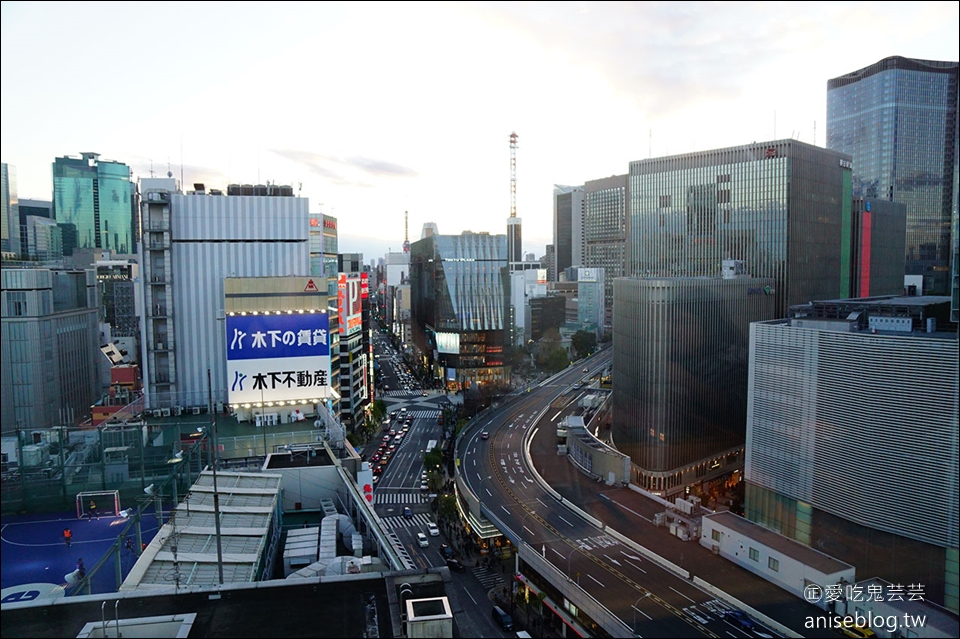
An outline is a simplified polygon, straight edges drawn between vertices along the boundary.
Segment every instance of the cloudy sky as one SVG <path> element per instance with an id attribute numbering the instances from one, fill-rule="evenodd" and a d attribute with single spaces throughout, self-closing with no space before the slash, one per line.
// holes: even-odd
<path id="1" fill-rule="evenodd" d="M 2 136 L 2 161 L 16 166 L 19 197 L 51 199 L 53 158 L 89 150 L 130 165 L 136 176 L 173 174 L 217 189 L 232 183 L 290 183 L 310 200 L 310 210 L 337 216 L 341 251 L 362 251 L 367 261 L 403 244 L 403 211 L 410 211 L 411 240 L 419 239 L 422 223 L 432 220 L 443 234 L 468 230 L 504 233 L 510 206 L 509 134 L 519 133 L 517 207 L 524 224 L 524 251 L 542 255 L 552 236 L 552 187 L 626 173 L 631 160 L 787 137 L 824 145 L 826 81 L 893 55 L 942 60 L 958 59 L 958 2 L 826 3 L 497 3 L 76 3 L 2 2 Z"/>

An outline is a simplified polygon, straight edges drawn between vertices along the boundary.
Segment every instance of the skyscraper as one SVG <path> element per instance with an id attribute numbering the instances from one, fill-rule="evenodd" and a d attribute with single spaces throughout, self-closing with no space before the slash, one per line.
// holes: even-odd
<path id="1" fill-rule="evenodd" d="M 956 178 L 958 62 L 920 60 L 894 56 L 857 71 L 829 80 L 827 87 L 827 147 L 852 156 L 854 196 L 900 202 L 906 205 L 906 275 L 923 275 L 925 294 L 948 294 L 951 253 L 951 213 L 955 200 Z"/>
<path id="2" fill-rule="evenodd" d="M 130 254 L 135 252 L 135 245 L 139 240 L 138 227 L 135 223 L 138 213 L 134 195 L 134 186 L 130 180 L 130 169 L 124 164 L 112 161 L 99 160 L 99 154 L 86 152 L 78 159 L 67 156 L 56 158 L 53 167 L 54 197 L 54 213 L 58 224 L 68 226 L 70 230 L 64 230 L 64 253 L 70 255 L 73 251 L 68 240 L 75 232 L 76 242 L 75 248 L 112 250 L 116 253 Z"/>
<path id="3" fill-rule="evenodd" d="M 555 185 L 554 192 L 553 242 L 555 253 L 555 270 L 558 280 L 561 273 L 571 266 L 583 266 L 584 226 L 584 190 L 582 186 L 573 186 Z"/>
<path id="4" fill-rule="evenodd" d="M 627 192 L 627 175 L 621 175 L 586 182 L 584 186 L 583 223 L 583 266 L 604 269 L 605 276 L 604 283 L 605 312 L 604 327 L 612 326 L 613 279 L 624 275 L 625 260 L 626 221 L 628 197 Z"/>
<path id="5" fill-rule="evenodd" d="M 20 243 L 20 226 L 15 168 L 3 162 L 0 171 L 0 182 L 2 182 L 2 195 L 0 195 L 0 232 L 0 252 L 6 254 L 17 255 L 21 252 Z"/>

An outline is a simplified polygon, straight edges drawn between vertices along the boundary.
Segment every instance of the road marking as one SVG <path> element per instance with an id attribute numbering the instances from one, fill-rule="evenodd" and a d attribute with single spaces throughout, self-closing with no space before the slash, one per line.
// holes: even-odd
<path id="1" fill-rule="evenodd" d="M 490 492 L 488 488 L 483 489 L 487 492 L 488 496 L 492 497 L 492 493 Z"/>
<path id="2" fill-rule="evenodd" d="M 478 605 L 476 601 L 465 587 L 463 588 L 465 592 L 474 604 L 474 605 Z"/>
<path id="3" fill-rule="evenodd" d="M 559 415 L 564 411 L 562 409 L 556 413 L 551 419 L 550 421 L 555 421 Z"/>
<path id="4" fill-rule="evenodd" d="M 510 448 L 510 443 L 507 443 L 506 448 L 508 451 Z"/>
<path id="5" fill-rule="evenodd" d="M 573 524 L 571 523 L 561 516 L 559 516 L 559 518 L 570 526 L 573 527 Z"/>
<path id="6" fill-rule="evenodd" d="M 559 556 L 564 559 L 566 559 L 568 558 L 555 549 L 551 547 L 550 550 L 551 550 Z"/>
<path id="7" fill-rule="evenodd" d="M 737 635 L 734 634 L 728 631 L 726 631 L 726 635 L 727 634 L 735 639 L 737 638 Z"/>
<path id="8" fill-rule="evenodd" d="M 507 513 L 510 514 L 510 511 L 505 507 L 501 504 L 501 508 Z"/>
<path id="9" fill-rule="evenodd" d="M 548 506 L 538 498 L 536 498 L 536 501 L 540 503 L 541 505 L 546 506 Z"/>
<path id="10" fill-rule="evenodd" d="M 523 528 L 532 535 L 534 535 L 534 532 L 530 529 L 524 525 Z"/>
<path id="11" fill-rule="evenodd" d="M 647 574 L 645 570 L 635 564 L 631 562 L 625 562 L 629 565 L 636 569 L 645 574 Z"/>
<path id="12" fill-rule="evenodd" d="M 653 523 L 653 521 L 639 513 L 624 505 L 608 497 L 606 498 L 612 503 L 642 519 L 649 523 Z"/>
<path id="13" fill-rule="evenodd" d="M 606 558 L 612 563 L 618 566 L 622 566 L 618 560 L 612 558 L 608 555 L 604 554 L 605 559 Z"/>
<path id="14" fill-rule="evenodd" d="M 697 602 L 691 598 L 685 595 L 671 586 L 669 588 L 692 603 L 696 604 Z"/>
<path id="15" fill-rule="evenodd" d="M 605 587 L 605 585 L 589 574 L 585 575 L 594 581 L 594 582 L 598 584 L 602 587 Z"/>
<path id="16" fill-rule="evenodd" d="M 474 466 L 476 466 L 477 465 L 477 461 L 474 457 L 473 462 Z"/>
<path id="17" fill-rule="evenodd" d="M 632 559 L 638 561 L 642 561 L 641 557 L 634 555 L 629 554 L 624 551 L 621 550 L 621 554 L 630 559 Z"/>
<path id="18" fill-rule="evenodd" d="M 646 617 L 647 617 L 647 619 L 652 621 L 652 618 L 643 611 L 637 608 L 633 605 L 631 605 L 631 609 L 632 608 L 637 612 L 638 612 Z"/>

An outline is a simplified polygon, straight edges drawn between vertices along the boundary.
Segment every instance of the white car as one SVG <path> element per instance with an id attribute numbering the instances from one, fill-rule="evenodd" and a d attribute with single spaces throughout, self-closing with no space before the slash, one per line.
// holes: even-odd
<path id="1" fill-rule="evenodd" d="M 426 535 L 421 532 L 417 532 L 417 540 L 420 547 L 424 548 L 429 546 L 429 541 Z"/>
<path id="2" fill-rule="evenodd" d="M 440 532 L 438 526 L 434 523 L 431 522 L 427 524 L 427 530 L 430 536 L 439 536 Z"/>

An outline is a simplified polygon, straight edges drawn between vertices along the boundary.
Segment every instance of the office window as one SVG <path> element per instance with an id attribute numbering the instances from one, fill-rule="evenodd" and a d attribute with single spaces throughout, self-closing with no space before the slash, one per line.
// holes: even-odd
<path id="1" fill-rule="evenodd" d="M 750 548 L 749 551 L 749 558 L 754 561 L 758 562 L 759 560 L 759 552 L 758 550 L 754 548 Z"/>
<path id="2" fill-rule="evenodd" d="M 715 529 L 711 531 L 711 536 L 714 541 L 720 541 L 720 531 L 716 529 Z"/>
<path id="3" fill-rule="evenodd" d="M 779 572 L 779 560 L 769 556 L 768 561 L 768 567 L 775 572 Z"/>

